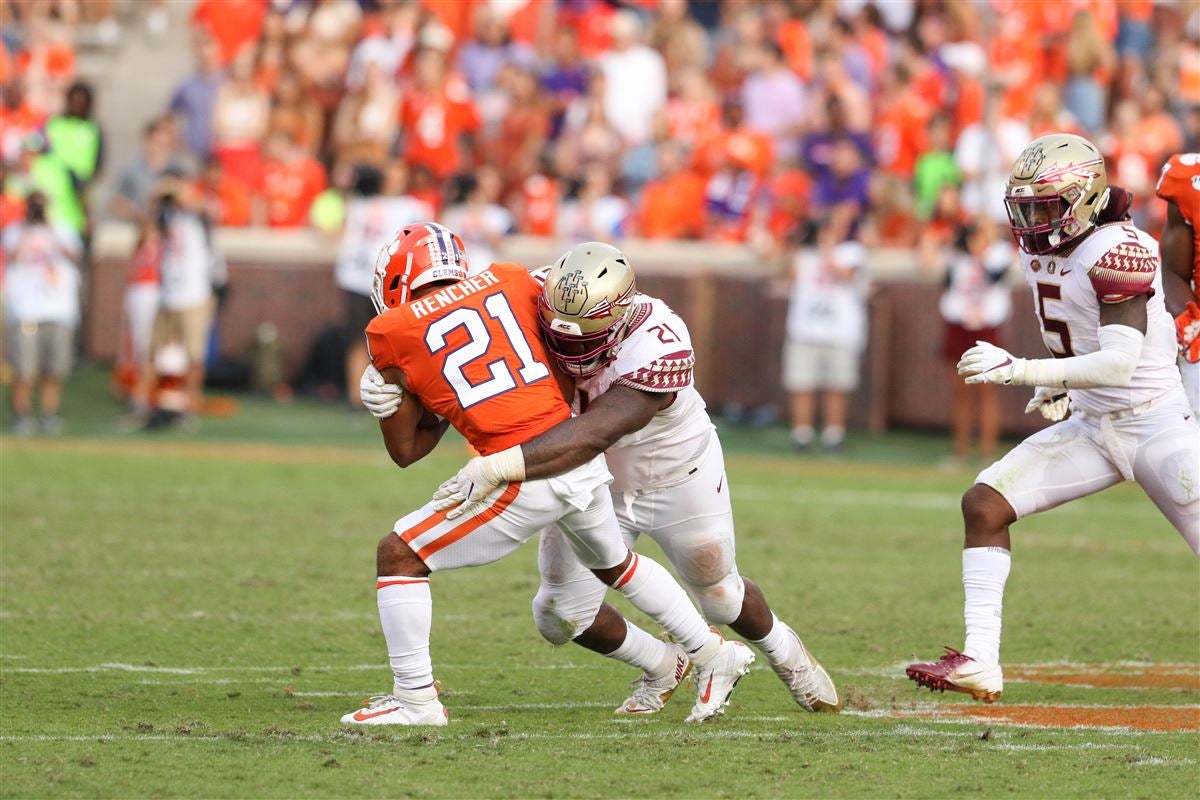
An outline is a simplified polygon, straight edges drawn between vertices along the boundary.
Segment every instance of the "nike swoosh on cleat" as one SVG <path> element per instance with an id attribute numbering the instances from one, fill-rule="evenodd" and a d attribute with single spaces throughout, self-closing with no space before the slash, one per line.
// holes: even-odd
<path id="1" fill-rule="evenodd" d="M 359 711 L 354 714 L 354 719 L 357 721 L 364 721 L 398 711 L 400 707 L 396 707 L 372 713 L 367 713 L 363 711 Z"/>
<path id="2" fill-rule="evenodd" d="M 704 692 L 700 698 L 700 703 L 705 703 L 709 702 L 711 695 L 711 691 L 713 679 L 711 674 L 709 679 Z"/>

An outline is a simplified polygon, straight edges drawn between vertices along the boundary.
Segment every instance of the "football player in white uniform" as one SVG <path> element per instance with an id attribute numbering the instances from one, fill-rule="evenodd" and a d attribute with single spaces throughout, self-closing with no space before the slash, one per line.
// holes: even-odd
<path id="1" fill-rule="evenodd" d="M 965 529 L 963 560 L 966 638 L 962 653 L 951 648 L 938 662 L 910 664 L 908 677 L 931 690 L 955 690 L 989 703 L 1000 697 L 1004 685 L 999 659 L 1003 591 L 1010 566 L 1010 525 L 1022 518 L 1096 492 L 1127 479 L 1136 481 L 1189 545 L 1200 555 L 1200 500 L 1197 495 L 1200 429 L 1189 408 L 1175 363 L 1175 325 L 1165 308 L 1156 242 L 1124 217 L 1128 193 L 1112 197 L 1122 213 L 1113 214 L 1103 157 L 1092 143 L 1075 135 L 1053 134 L 1038 138 L 1024 150 L 1011 171 L 1005 198 L 1012 229 L 1021 247 L 1020 264 L 1032 290 L 1045 344 L 1055 358 L 1023 359 L 983 342 L 965 352 L 957 368 L 968 382 L 1038 387 L 1026 410 L 1058 422 L 1032 436 L 982 472 L 962 500 Z"/>
<path id="2" fill-rule="evenodd" d="M 720 441 L 693 384 L 694 355 L 686 325 L 663 301 L 636 292 L 633 272 L 621 252 L 610 245 L 591 242 L 574 247 L 546 271 L 540 310 L 547 350 L 574 382 L 574 411 L 578 414 L 511 452 L 474 459 L 435 496 L 448 507 L 462 501 L 464 510 L 506 482 L 555 475 L 604 452 L 614 480 L 610 487 L 622 531 L 630 546 L 644 532 L 659 544 L 710 622 L 728 625 L 761 651 L 799 705 L 810 711 L 840 711 L 841 699 L 829 676 L 790 627 L 773 615 L 759 587 L 739 574 L 735 560 L 734 524 Z M 580 563 L 558 529 L 543 530 L 539 556 L 541 585 L 532 605 L 538 630 L 552 644 L 575 643 L 643 670 L 633 694 L 616 711 L 620 714 L 650 714 L 659 711 L 691 667 L 687 653 L 678 645 L 662 641 L 626 621 L 602 600 L 607 588 Z M 705 671 L 698 669 L 695 678 L 702 696 L 707 692 Z"/>

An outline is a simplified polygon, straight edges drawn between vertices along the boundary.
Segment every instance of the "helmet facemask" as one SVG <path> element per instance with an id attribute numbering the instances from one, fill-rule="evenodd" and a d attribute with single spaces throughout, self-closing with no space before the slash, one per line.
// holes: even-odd
<path id="1" fill-rule="evenodd" d="M 577 323 L 558 317 L 543 298 L 539 298 L 540 313 L 539 318 L 543 334 L 543 339 L 551 355 L 565 373 L 574 378 L 586 378 L 596 374 L 614 357 L 614 350 L 622 340 L 628 318 L 628 312 L 602 329 L 587 333 L 582 332 Z"/>

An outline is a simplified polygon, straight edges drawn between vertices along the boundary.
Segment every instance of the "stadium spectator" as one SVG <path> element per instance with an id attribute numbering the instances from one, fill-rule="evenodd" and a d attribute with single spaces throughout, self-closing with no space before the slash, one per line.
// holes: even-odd
<path id="1" fill-rule="evenodd" d="M 1080 9 L 1074 13 L 1065 46 L 1067 78 L 1064 90 L 1064 106 L 1081 125 L 1085 135 L 1094 135 L 1102 130 L 1107 99 L 1105 83 L 1115 64 L 1115 56 L 1111 47 L 1097 29 L 1095 20 L 1089 11 Z"/>
<path id="2" fill-rule="evenodd" d="M 741 95 L 744 121 L 747 127 L 767 135 L 772 139 L 774 156 L 780 161 L 793 162 L 799 159 L 801 140 L 806 121 L 806 97 L 804 85 L 786 64 L 782 49 L 773 42 L 768 42 L 756 49 L 752 55 L 749 71 L 742 86 Z"/>
<path id="3" fill-rule="evenodd" d="M 867 328 L 866 302 L 869 280 L 866 270 L 866 250 L 859 243 L 850 241 L 833 244 L 829 232 L 823 232 L 816 248 L 797 251 L 792 260 L 793 271 L 783 357 L 783 385 L 790 398 L 792 446 L 801 451 L 811 448 L 815 438 L 816 402 L 820 393 L 823 425 L 820 442 L 826 449 L 837 450 L 843 446 L 847 422 L 847 397 L 859 383 L 859 357 L 866 344 Z"/>
<path id="4" fill-rule="evenodd" d="M 11 398 L 13 416 L 13 433 L 18 436 L 31 436 L 37 427 L 32 413 L 35 382 L 40 393 L 39 406 L 42 430 L 48 435 L 60 435 L 64 426 L 59 415 L 62 383 L 70 371 L 74 332 L 80 317 L 79 300 L 80 276 L 77 264 L 82 255 L 82 243 L 75 229 L 67 224 L 50 222 L 47 213 L 47 197 L 36 191 L 25 197 L 25 220 L 4 228 L 2 245 L 5 256 L 5 285 L 7 357 L 13 371 Z"/>
<path id="5" fill-rule="evenodd" d="M 148 123 L 143 130 L 141 150 L 130 159 L 120 171 L 115 192 L 111 202 L 112 213 L 119 218 L 128 221 L 138 223 L 149 217 L 151 192 L 160 175 L 167 170 L 184 171 L 186 166 L 182 157 L 172 151 L 171 134 L 163 119 L 159 118 Z"/>
<path id="6" fill-rule="evenodd" d="M 402 103 L 401 122 L 405 135 L 404 158 L 411 167 L 424 167 L 441 181 L 458 171 L 462 164 L 461 139 L 476 132 L 479 126 L 479 118 L 466 84 L 457 77 L 448 75 L 445 50 L 433 47 L 422 47 L 414 57 L 412 84 Z"/>
<path id="7" fill-rule="evenodd" d="M 357 44 L 352 53 L 346 76 L 346 88 L 352 91 L 359 88 L 366 76 L 366 70 L 371 65 L 376 65 L 385 76 L 392 77 L 399 74 L 408 56 L 415 46 L 420 8 L 416 3 L 397 4 L 385 9 L 376 23 L 367 22 L 367 35 Z"/>
<path id="8" fill-rule="evenodd" d="M 628 202 L 613 192 L 611 171 L 597 162 L 585 168 L 582 180 L 573 198 L 567 200 L 560 209 L 557 216 L 557 232 L 560 237 L 573 241 L 607 241 L 624 234 L 626 222 L 630 212 Z"/>
<path id="9" fill-rule="evenodd" d="M 341 163 L 369 164 L 381 170 L 390 157 L 392 146 L 398 133 L 400 95 L 393 82 L 382 70 L 380 65 L 372 63 L 365 68 L 365 74 L 359 87 L 346 95 L 340 103 L 332 125 L 331 146 Z"/>
<path id="10" fill-rule="evenodd" d="M 534 51 L 525 43 L 512 41 L 508 21 L 500 11 L 486 4 L 480 4 L 475 7 L 474 20 L 474 36 L 462 44 L 458 51 L 457 66 L 466 81 L 471 92 L 477 95 L 495 86 L 502 68 L 509 64 L 531 69 L 537 60 Z"/>
<path id="11" fill-rule="evenodd" d="M 381 242 L 387 241 L 407 224 L 432 219 L 433 211 L 428 205 L 409 196 L 383 194 L 385 176 L 376 166 L 363 164 L 354 167 L 351 195 L 346 205 L 345 221 L 335 272 L 335 281 L 345 300 L 344 333 L 346 343 L 345 370 L 346 399 L 349 405 L 356 408 L 360 405 L 357 390 L 358 379 L 367 365 L 368 357 L 362 332 L 376 313 L 370 298 L 376 260 Z M 390 189 L 401 191 L 402 186 L 394 185 Z"/>
<path id="12" fill-rule="evenodd" d="M 261 144 L 268 131 L 270 116 L 270 101 L 266 92 L 254 81 L 253 66 L 253 53 L 248 49 L 235 57 L 229 70 L 229 78 L 219 87 L 213 109 L 212 154 L 221 164 L 226 173 L 248 185 L 255 186 L 261 182 L 262 157 Z"/>
<path id="13" fill-rule="evenodd" d="M 653 239 L 689 239 L 700 238 L 704 232 L 704 202 L 705 182 L 701 176 L 687 168 L 683 146 L 678 140 L 670 139 L 658 144 L 658 177 L 645 187 L 637 214 L 636 232 L 643 237 Z"/>
<path id="14" fill-rule="evenodd" d="M 169 110 L 179 116 L 183 129 L 183 137 L 189 151 L 199 160 L 205 159 L 211 154 L 214 113 L 218 92 L 226 77 L 221 69 L 220 52 L 217 43 L 209 38 L 201 36 L 196 39 L 194 46 L 197 63 L 196 71 L 182 82 L 176 89 L 169 104 Z"/>
<path id="15" fill-rule="evenodd" d="M 65 90 L 76 75 L 76 60 L 73 46 L 70 40 L 70 28 L 63 21 L 50 18 L 46 4 L 30 4 L 28 17 L 24 22 L 25 36 L 16 59 L 16 68 L 23 82 L 25 94 L 33 107 L 46 114 L 57 114 L 62 110 Z"/>
<path id="16" fill-rule="evenodd" d="M 23 83 L 18 80 L 12 80 L 0 86 L 0 158 L 7 162 L 14 162 L 18 160 L 24 143 L 29 136 L 40 131 L 46 121 L 46 115 L 30 104 L 26 98 Z"/>
<path id="17" fill-rule="evenodd" d="M 140 226 L 139 237 L 130 261 L 122 304 L 121 331 L 113 377 L 116 394 L 127 401 L 133 420 L 144 419 L 148 412 L 150 403 L 148 377 L 152 371 L 151 363 L 153 330 L 160 303 L 160 269 L 162 254 L 162 237 L 157 221 L 146 219 Z"/>
<path id="18" fill-rule="evenodd" d="M 211 158 L 203 167 L 196 188 L 200 196 L 205 217 L 214 225 L 233 227 L 243 227 L 251 224 L 253 216 L 252 188 L 238 178 L 227 173 L 220 161 Z"/>
<path id="19" fill-rule="evenodd" d="M 276 133 L 281 133 L 291 138 L 310 155 L 316 156 L 324 139 L 325 131 L 325 113 L 319 104 L 305 92 L 297 76 L 289 71 L 278 76 L 271 100 L 271 109 L 267 136 Z"/>
<path id="20" fill-rule="evenodd" d="M 237 58 L 252 51 L 254 43 L 259 39 L 268 5 L 268 0 L 198 0 L 190 15 L 190 24 L 217 45 L 220 62 L 224 67 L 233 64 Z"/>
<path id="21" fill-rule="evenodd" d="M 938 198 L 946 186 L 956 186 L 961 183 L 962 175 L 951 151 L 951 123 L 948 116 L 943 113 L 930 118 L 927 129 L 927 148 L 918 156 L 914 168 L 913 181 L 917 216 L 926 221 L 932 214 Z"/>
<path id="22" fill-rule="evenodd" d="M 154 189 L 155 215 L 162 241 L 160 306 L 153 325 L 151 349 L 155 352 L 168 345 L 180 345 L 186 353 L 187 364 L 184 387 L 188 401 L 186 414 L 199 414 L 201 407 L 209 334 L 215 308 L 214 295 L 214 253 L 202 215 L 202 201 L 194 186 L 182 174 L 167 172 Z M 153 383 L 154 376 L 148 373 L 144 377 L 147 387 Z"/>
<path id="23" fill-rule="evenodd" d="M 579 47 L 578 33 L 574 28 L 561 27 L 555 31 L 551 56 L 541 68 L 541 88 L 549 104 L 552 123 L 550 137 L 556 138 L 562 129 L 564 117 L 571 104 L 587 92 L 589 81 L 589 69 L 582 59 Z"/>
<path id="24" fill-rule="evenodd" d="M 86 191 L 103 166 L 104 140 L 99 125 L 92 117 L 93 93 L 89 84 L 79 81 L 72 84 L 67 91 L 64 112 L 51 118 L 46 124 L 45 133 L 49 150 L 68 172 L 71 186 L 70 208 L 79 232 L 83 233 L 89 229 L 89 210 Z"/>
<path id="25" fill-rule="evenodd" d="M 997 224 L 1007 223 L 1007 215 L 1003 201 L 1004 189 L 1011 166 L 1031 139 L 1028 127 L 1023 121 L 999 117 L 1000 107 L 998 93 L 992 92 L 985 106 L 985 116 L 983 121 L 969 125 L 960 133 L 955 146 L 954 157 L 963 175 L 962 204 L 965 211 L 973 217 L 984 215 Z"/>
<path id="26" fill-rule="evenodd" d="M 445 225 L 458 233 L 465 245 L 467 254 L 471 264 L 481 269 L 499 260 L 495 252 L 503 237 L 513 231 L 514 223 L 511 214 L 499 203 L 502 187 L 502 180 L 499 170 L 490 166 L 482 166 L 474 174 L 461 177 L 458 201 L 444 209 L 442 219 Z"/>
<path id="27" fill-rule="evenodd" d="M 939 310 L 945 323 L 942 354 L 953 393 L 951 401 L 951 427 L 954 447 L 952 464 L 962 466 L 971 454 L 972 429 L 978 425 L 979 457 L 988 461 L 995 457 L 1000 431 L 1000 411 L 997 387 L 993 385 L 968 386 L 957 375 L 956 366 L 962 354 L 981 340 L 1001 347 L 1000 328 L 1011 315 L 1011 295 L 1004 279 L 1015 258 L 1015 252 L 1007 237 L 999 238 L 995 225 L 986 217 L 960 228 L 956 235 L 953 250 L 942 250 L 945 265 L 944 290 L 939 301 Z"/>
<path id="28" fill-rule="evenodd" d="M 326 188 L 327 180 L 325 171 L 321 164 L 306 154 L 296 141 L 283 133 L 275 133 L 267 140 L 262 175 L 262 194 L 257 218 L 271 228 L 300 228 L 308 224 L 309 210 L 315 198 Z"/>
<path id="29" fill-rule="evenodd" d="M 613 48 L 598 59 L 598 66 L 604 77 L 604 110 L 607 121 L 621 136 L 626 144 L 635 147 L 647 143 L 651 138 L 655 116 L 666 106 L 667 84 L 664 61 L 659 53 L 641 42 L 643 24 L 632 11 L 622 10 L 613 15 L 611 32 L 613 39 Z"/>

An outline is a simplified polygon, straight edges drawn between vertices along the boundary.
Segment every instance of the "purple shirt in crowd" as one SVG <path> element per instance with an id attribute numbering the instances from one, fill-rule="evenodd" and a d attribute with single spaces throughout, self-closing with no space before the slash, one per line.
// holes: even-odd
<path id="1" fill-rule="evenodd" d="M 195 73 L 183 81 L 178 87 L 173 95 L 169 105 L 169 110 L 182 116 L 184 125 L 184 140 L 189 150 L 200 159 L 207 158 L 211 152 L 215 102 L 219 88 L 226 79 L 223 73 L 208 75 Z"/>

